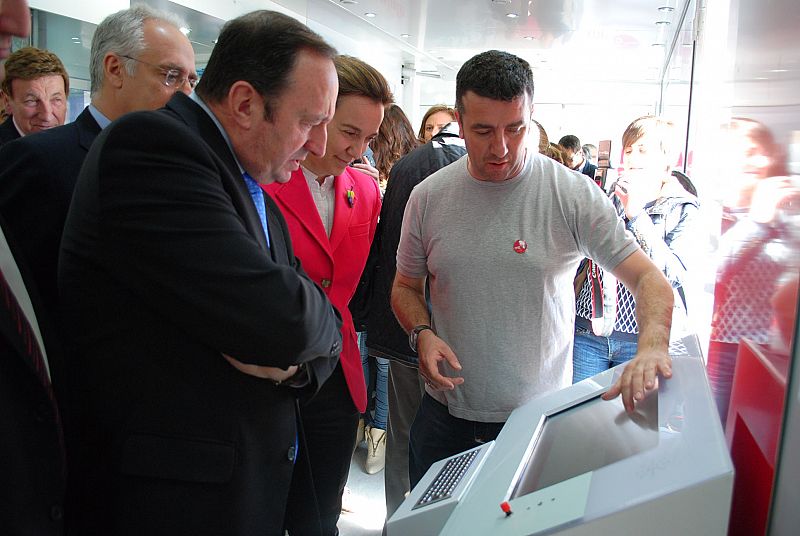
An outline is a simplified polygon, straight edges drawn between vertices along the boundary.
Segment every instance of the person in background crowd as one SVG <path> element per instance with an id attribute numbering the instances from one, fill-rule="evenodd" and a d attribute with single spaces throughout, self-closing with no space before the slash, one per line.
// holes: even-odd
<path id="1" fill-rule="evenodd" d="M 418 371 L 417 353 L 409 347 L 407 335 L 398 323 L 389 303 L 391 285 L 395 276 L 396 256 L 404 210 L 412 189 L 432 173 L 458 160 L 466 154 L 465 142 L 459 137 L 458 123 L 454 121 L 444 126 L 429 142 L 418 147 L 396 162 L 391 171 L 376 234 L 367 264 L 372 270 L 366 277 L 372 282 L 369 298 L 368 353 L 389 360 L 387 436 L 384 478 L 387 518 L 399 507 L 410 488 L 408 463 L 409 431 L 424 391 Z"/>
<path id="2" fill-rule="evenodd" d="M 342 506 L 342 498 L 355 446 L 359 414 L 365 412 L 367 404 L 366 388 L 357 338 L 348 305 L 355 292 L 365 265 L 378 220 L 381 204 L 377 180 L 348 165 L 363 155 L 368 145 L 378 134 L 384 115 L 384 109 L 394 101 L 387 81 L 375 68 L 352 56 L 337 56 L 334 61 L 339 83 L 339 88 L 334 117 L 327 127 L 327 143 L 324 155 L 310 154 L 286 184 L 273 184 L 263 187 L 286 217 L 295 252 L 312 280 L 319 286 L 343 317 L 342 332 L 343 344 L 340 362 L 329 380 L 314 398 L 301 404 L 300 415 L 306 437 L 313 481 L 320 513 L 323 535 L 335 535 Z M 308 500 L 293 485 L 287 526 L 291 534 L 308 535 Z M 377 430 L 367 438 L 373 441 L 383 441 Z"/>
<path id="3" fill-rule="evenodd" d="M 154 84 L 176 83 L 165 109 L 130 113 L 107 126 L 91 147 L 79 177 L 64 230 L 59 267 L 59 282 L 65 319 L 78 349 L 71 358 L 71 399 L 76 407 L 70 488 L 80 508 L 67 518 L 73 534 L 282 536 L 290 495 L 296 473 L 309 473 L 309 450 L 299 433 L 297 403 L 319 392 L 337 364 L 342 347 L 341 318 L 320 288 L 305 274 L 293 252 L 288 227 L 276 205 L 263 192 L 258 183 L 285 182 L 309 153 L 321 157 L 325 150 L 326 126 L 333 116 L 338 85 L 333 60 L 336 51 L 295 18 L 271 11 L 255 11 L 225 23 L 195 92 L 188 96 L 174 88 L 190 86 L 188 65 L 174 82 L 162 68 L 136 62 Z M 304 521 L 310 534 L 319 534 L 319 513 L 312 508 Z M 313 485 L 302 491 L 306 503 L 316 504 Z"/>
<path id="4" fill-rule="evenodd" d="M 589 177 L 594 180 L 596 166 L 588 161 L 584 156 L 581 143 L 578 137 L 573 135 L 566 135 L 559 140 L 558 144 L 562 151 L 565 164 L 572 169 L 581 173 Z"/>
<path id="5" fill-rule="evenodd" d="M 358 339 L 364 373 L 369 395 L 370 369 L 374 369 L 374 413 L 367 411 L 359 424 L 359 430 L 357 436 L 357 445 L 365 438 L 367 441 L 367 455 L 365 469 L 368 474 L 373 474 L 383 470 L 385 464 L 386 436 L 388 413 L 388 402 L 387 393 L 389 360 L 381 357 L 370 357 L 367 348 L 367 330 L 369 315 L 365 314 L 363 319 L 356 319 Z M 400 107 L 392 103 L 387 109 L 377 137 L 370 144 L 379 170 L 381 194 L 385 192 L 389 174 L 395 162 L 414 148 L 418 143 L 410 122 Z"/>
<path id="6" fill-rule="evenodd" d="M 10 118 L 0 126 L 0 145 L 26 135 L 63 125 L 66 118 L 69 89 L 69 76 L 60 59 L 54 53 L 34 47 L 25 47 L 11 54 L 4 64 L 6 76 L 0 87 L 5 109 Z"/>
<path id="7" fill-rule="evenodd" d="M 418 135 L 419 142 L 423 144 L 429 142 L 433 136 L 443 128 L 447 124 L 455 120 L 455 110 L 447 105 L 440 104 L 432 106 L 428 109 L 422 119 Z"/>
<path id="8" fill-rule="evenodd" d="M 768 346 L 773 336 L 773 324 L 777 322 L 773 303 L 775 292 L 790 292 L 800 265 L 800 217 L 800 191 L 796 178 L 787 176 L 785 153 L 766 126 L 754 119 L 735 117 L 725 128 L 727 152 L 725 161 L 722 223 L 707 366 L 709 383 L 724 427 L 727 421 L 732 385 L 740 340 L 746 338 L 759 345 Z"/>
<path id="9" fill-rule="evenodd" d="M 20 256 L 4 220 L 0 216 L 0 425 L 4 433 L 0 446 L 0 525 L 4 534 L 21 535 L 61 536 L 64 532 L 64 497 L 67 471 L 60 411 L 54 395 L 50 366 L 57 357 L 59 345 L 54 343 L 45 318 L 38 318 L 43 308 L 25 260 Z M 9 57 L 12 37 L 27 37 L 30 31 L 30 14 L 26 0 L 1 0 L 0 5 L 0 60 Z M 4 75 L 0 68 L 0 82 Z"/>
<path id="10" fill-rule="evenodd" d="M 409 333 L 409 346 L 418 350 L 420 375 L 425 379 L 426 391 L 410 432 L 410 484 L 414 486 L 434 462 L 496 438 L 511 412 L 532 397 L 570 385 L 573 329 L 571 314 L 575 295 L 570 284 L 583 257 L 598 258 L 634 291 L 641 334 L 638 354 L 603 398 L 621 397 L 627 412 L 655 386 L 656 374 L 671 376 L 671 361 L 667 353 L 673 296 L 669 283 L 626 231 L 606 195 L 591 181 L 577 180 L 569 170 L 528 149 L 528 135 L 533 107 L 533 76 L 529 63 L 508 53 L 494 50 L 481 53 L 464 63 L 456 78 L 456 99 L 459 125 L 469 155 L 432 175 L 414 189 L 406 207 L 397 255 L 397 270 L 391 294 L 392 307 L 401 326 Z M 426 294 L 426 282 L 430 289 L 430 310 Z"/>
<path id="11" fill-rule="evenodd" d="M 592 144 L 583 144 L 582 149 L 584 157 L 591 165 L 597 166 L 598 160 L 598 150 L 596 146 Z"/>
<path id="12" fill-rule="evenodd" d="M 671 144 L 674 135 L 672 123 L 654 116 L 643 116 L 630 123 L 622 135 L 624 171 L 616 184 L 612 200 L 622 221 L 654 264 L 660 268 L 679 297 L 675 299 L 676 313 L 673 317 L 673 335 L 686 325 L 686 314 L 682 286 L 686 284 L 696 240 L 699 202 L 696 197 L 685 190 L 671 173 L 672 165 L 677 159 Z M 587 260 L 583 282 L 577 294 L 573 362 L 573 384 L 633 358 L 637 352 L 638 327 L 635 302 L 632 293 L 620 282 L 608 277 L 605 284 L 613 284 L 613 289 L 604 288 L 604 271 Z M 615 315 L 604 317 L 604 300 L 609 290 L 614 293 L 616 304 Z"/>
<path id="13" fill-rule="evenodd" d="M 377 137 L 370 144 L 380 176 L 379 184 L 382 192 L 385 191 L 390 171 L 394 163 L 417 146 L 418 142 L 410 122 L 400 106 L 392 103 L 387 109 Z"/>
<path id="14" fill-rule="evenodd" d="M 550 142 L 547 134 L 543 126 L 537 121 L 532 119 L 532 123 L 537 127 L 539 133 L 538 138 L 538 152 L 543 155 L 548 157 L 564 165 L 564 160 L 560 149 L 557 144 Z"/>

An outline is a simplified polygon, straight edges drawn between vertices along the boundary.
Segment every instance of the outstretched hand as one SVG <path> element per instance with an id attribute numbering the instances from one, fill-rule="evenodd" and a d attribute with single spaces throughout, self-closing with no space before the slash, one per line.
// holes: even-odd
<path id="1" fill-rule="evenodd" d="M 439 363 L 445 361 L 449 366 L 458 371 L 462 368 L 456 356 L 450 347 L 431 330 L 421 331 L 417 344 L 419 359 L 419 372 L 428 387 L 436 391 L 453 390 L 456 386 L 464 383 L 464 377 L 450 377 L 442 375 L 439 370 Z"/>
<path id="2" fill-rule="evenodd" d="M 626 366 L 621 376 L 613 386 L 601 397 L 605 400 L 611 400 L 621 394 L 624 407 L 628 413 L 634 412 L 634 405 L 644 399 L 646 393 L 658 387 L 658 374 L 667 379 L 672 376 L 671 359 L 667 352 L 644 349 L 640 349 L 634 358 Z"/>

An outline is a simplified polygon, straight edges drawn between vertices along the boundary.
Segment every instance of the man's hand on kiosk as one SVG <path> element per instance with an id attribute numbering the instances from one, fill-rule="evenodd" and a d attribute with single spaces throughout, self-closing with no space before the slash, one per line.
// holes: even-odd
<path id="1" fill-rule="evenodd" d="M 621 394 L 624 407 L 629 414 L 635 410 L 635 404 L 644 399 L 646 393 L 658 387 L 658 374 L 667 379 L 672 376 L 671 359 L 666 351 L 639 348 L 635 357 L 626 365 L 622 374 L 615 384 L 601 397 L 605 400 L 611 400 Z"/>
<path id="2" fill-rule="evenodd" d="M 417 345 L 419 360 L 419 372 L 428 388 L 438 391 L 453 390 L 456 386 L 464 383 L 464 377 L 451 377 L 442 375 L 439 370 L 439 363 L 445 360 L 451 368 L 458 371 L 462 368 L 456 356 L 450 347 L 431 330 L 425 330 L 420 333 Z"/>

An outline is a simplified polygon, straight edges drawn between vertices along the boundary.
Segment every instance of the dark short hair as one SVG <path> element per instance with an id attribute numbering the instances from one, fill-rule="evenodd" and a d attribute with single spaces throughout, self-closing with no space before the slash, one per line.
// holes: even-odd
<path id="1" fill-rule="evenodd" d="M 197 94 L 205 101 L 217 103 L 223 101 L 235 82 L 244 81 L 249 82 L 265 100 L 265 116 L 271 120 L 273 115 L 272 101 L 283 93 L 291 81 L 289 76 L 297 61 L 298 54 L 305 50 L 333 60 L 337 51 L 324 41 L 320 36 L 292 17 L 274 11 L 258 10 L 241 16 L 229 21 L 224 25 L 196 90 Z"/>
<path id="2" fill-rule="evenodd" d="M 523 59 L 506 52 L 495 50 L 489 50 L 473 57 L 463 64 L 456 77 L 456 108 L 460 114 L 464 113 L 462 100 L 465 93 L 471 91 L 482 97 L 503 101 L 511 101 L 527 93 L 532 103 L 534 88 L 533 75 L 529 63 Z"/>
<path id="3" fill-rule="evenodd" d="M 33 80 L 47 76 L 56 75 L 60 76 L 64 82 L 65 94 L 69 94 L 69 76 L 62 62 L 57 55 L 47 50 L 31 47 L 24 47 L 11 54 L 6 61 L 5 66 L 6 77 L 0 85 L 0 89 L 10 97 L 12 96 L 12 80 Z"/>
<path id="4" fill-rule="evenodd" d="M 576 153 L 582 152 L 582 145 L 578 137 L 574 135 L 565 135 L 559 140 L 558 145 L 565 149 L 569 149 Z"/>

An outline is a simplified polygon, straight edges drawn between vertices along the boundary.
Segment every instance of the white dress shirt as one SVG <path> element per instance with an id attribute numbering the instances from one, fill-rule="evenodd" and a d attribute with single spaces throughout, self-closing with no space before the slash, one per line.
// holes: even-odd
<path id="1" fill-rule="evenodd" d="M 302 170 L 307 182 L 328 238 L 330 235 L 333 223 L 334 211 L 334 177 L 331 175 L 325 177 L 321 185 L 318 181 L 318 176 L 303 166 Z"/>

